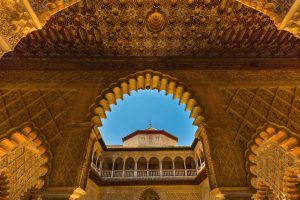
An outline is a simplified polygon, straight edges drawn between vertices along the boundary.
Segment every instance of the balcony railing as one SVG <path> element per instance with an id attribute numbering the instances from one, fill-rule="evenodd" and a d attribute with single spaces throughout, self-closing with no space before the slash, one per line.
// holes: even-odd
<path id="1" fill-rule="evenodd" d="M 147 175 L 147 170 L 137 170 L 137 176 L 140 177 L 146 177 Z"/>
<path id="2" fill-rule="evenodd" d="M 197 169 L 164 169 L 160 170 L 158 169 L 138 170 L 99 170 L 96 165 L 95 166 L 92 162 L 91 166 L 94 171 L 96 171 L 99 176 L 103 178 L 122 178 L 120 177 L 129 178 L 134 178 L 159 177 L 163 178 L 166 177 L 194 177 L 198 175 L 204 168 L 206 163 L 202 163 Z"/>
<path id="3" fill-rule="evenodd" d="M 162 170 L 162 176 L 174 176 L 174 170 Z"/>

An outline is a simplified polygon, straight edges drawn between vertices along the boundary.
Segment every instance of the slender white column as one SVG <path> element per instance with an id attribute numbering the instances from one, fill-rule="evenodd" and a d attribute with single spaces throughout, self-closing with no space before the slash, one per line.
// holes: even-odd
<path id="1" fill-rule="evenodd" d="M 149 176 L 149 163 L 147 159 L 147 169 L 146 167 L 147 172 L 147 176 Z"/>
<path id="2" fill-rule="evenodd" d="M 162 175 L 162 161 L 160 159 L 159 163 L 160 175 L 161 177 Z"/>
<path id="3" fill-rule="evenodd" d="M 123 159 L 123 170 L 122 175 L 124 178 L 125 174 L 125 164 Z"/>
<path id="4" fill-rule="evenodd" d="M 196 170 L 197 170 L 201 167 L 199 166 L 198 165 L 198 161 L 196 160 L 194 160 Z"/>
<path id="5" fill-rule="evenodd" d="M 102 164 L 103 164 L 101 160 L 100 162 L 99 169 L 100 173 L 102 170 Z"/>
<path id="6" fill-rule="evenodd" d="M 174 160 L 172 160 L 173 162 L 173 176 L 175 176 L 175 167 Z"/>
<path id="7" fill-rule="evenodd" d="M 93 153 L 92 156 L 92 164 L 94 160 L 94 154 L 96 153 Z"/>
<path id="8" fill-rule="evenodd" d="M 137 174 L 137 161 L 135 161 L 134 170 L 134 175 L 136 178 Z"/>
<path id="9" fill-rule="evenodd" d="M 115 160 L 113 160 L 112 169 L 111 173 L 111 177 L 113 177 L 114 169 L 114 164 Z"/>
<path id="10" fill-rule="evenodd" d="M 99 156 L 96 160 L 96 161 L 95 165 L 98 170 L 99 168 L 100 167 L 96 164 L 98 164 Z"/>
<path id="11" fill-rule="evenodd" d="M 187 173 L 185 160 L 184 159 L 184 164 L 185 176 L 187 176 Z"/>

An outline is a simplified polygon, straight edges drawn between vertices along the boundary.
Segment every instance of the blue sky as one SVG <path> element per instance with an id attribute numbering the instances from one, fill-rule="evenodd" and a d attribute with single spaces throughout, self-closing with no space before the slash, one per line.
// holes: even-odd
<path id="1" fill-rule="evenodd" d="M 153 127 L 159 130 L 164 130 L 178 137 L 178 145 L 191 145 L 194 138 L 194 134 L 197 128 L 192 125 L 193 119 L 189 118 L 190 111 L 184 111 L 185 104 L 179 106 L 178 99 L 173 100 L 171 95 L 165 95 L 165 91 L 158 92 L 157 90 L 139 90 L 138 92 L 132 91 L 130 96 L 126 95 L 124 96 L 124 100 L 118 100 L 116 105 L 111 105 L 112 112 L 106 112 L 107 118 L 102 120 L 103 125 L 100 129 L 101 134 L 106 144 L 122 144 L 122 137 L 123 137 L 137 130 L 147 129 L 150 119 Z"/>

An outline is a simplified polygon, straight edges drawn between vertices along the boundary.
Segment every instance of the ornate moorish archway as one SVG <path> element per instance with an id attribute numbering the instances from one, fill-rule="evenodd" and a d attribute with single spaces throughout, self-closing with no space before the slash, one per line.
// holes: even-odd
<path id="1" fill-rule="evenodd" d="M 211 155 L 209 148 L 209 142 L 207 137 L 204 136 L 206 135 L 205 128 L 205 120 L 203 114 L 203 108 L 200 103 L 199 99 L 186 85 L 176 78 L 170 76 L 157 71 L 148 70 L 144 70 L 130 75 L 124 78 L 119 79 L 119 80 L 100 92 L 98 96 L 95 98 L 95 102 L 90 106 L 88 116 L 88 120 L 92 122 L 94 126 L 98 127 L 102 126 L 102 119 L 106 117 L 106 112 L 111 110 L 111 105 L 117 103 L 117 99 L 123 99 L 125 94 L 130 95 L 131 91 L 146 90 L 152 90 L 156 89 L 159 91 L 164 90 L 166 93 L 166 95 L 172 94 L 174 99 L 179 99 L 179 104 L 185 104 L 185 110 L 191 111 L 189 117 L 194 119 L 193 124 L 198 127 L 198 128 L 195 134 L 195 138 L 203 140 L 206 145 L 207 149 L 204 150 L 205 154 L 205 157 L 209 162 L 210 179 L 215 179 L 214 170 Z"/>
<path id="2" fill-rule="evenodd" d="M 178 98 L 180 104 L 185 104 L 185 109 L 191 111 L 190 116 L 195 121 L 192 123 L 198 127 L 194 138 L 201 139 L 203 146 L 211 189 L 214 189 L 213 195 L 226 192 L 226 196 L 235 195 L 240 191 L 243 193 L 244 197 L 248 197 L 252 195 L 252 190 L 248 187 L 245 170 L 243 166 L 244 162 L 243 153 L 238 145 L 233 143 L 234 140 L 226 127 L 220 126 L 215 126 L 210 122 L 207 128 L 203 114 L 203 108 L 195 94 L 183 83 L 176 78 L 170 76 L 157 71 L 145 70 L 130 75 L 119 80 L 100 92 L 98 96 L 95 99 L 94 103 L 89 107 L 88 120 L 92 122 L 95 127 L 102 126 L 102 119 L 106 117 L 106 111 L 111 111 L 110 104 L 116 104 L 118 99 L 122 99 L 125 94 L 130 95 L 130 91 L 136 91 L 140 89 L 156 89 L 159 91 L 164 90 L 168 94 L 172 94 L 174 98 Z M 227 159 L 230 164 L 223 162 L 223 158 Z M 92 157 L 92 152 L 89 156 Z M 234 187 L 234 190 L 230 190 Z"/>
<path id="3" fill-rule="evenodd" d="M 149 89 L 157 89 L 158 91 L 165 90 L 167 95 L 169 94 L 173 95 L 173 99 L 179 99 L 179 104 L 185 104 L 185 110 L 191 111 L 190 118 L 194 118 L 193 125 L 203 128 L 204 124 L 203 110 L 197 97 L 181 82 L 177 79 L 166 74 L 156 71 L 148 70 L 144 70 L 146 71 L 141 71 L 120 79 L 116 82 L 112 84 L 107 88 L 102 91 L 95 99 L 95 103 L 90 106 L 90 111 L 88 115 L 89 120 L 94 124 L 98 126 L 102 126 L 101 119 L 106 118 L 105 111 L 111 111 L 110 104 L 116 104 L 116 99 L 123 99 L 123 96 L 126 94 L 130 95 L 130 91 L 135 91 Z"/>

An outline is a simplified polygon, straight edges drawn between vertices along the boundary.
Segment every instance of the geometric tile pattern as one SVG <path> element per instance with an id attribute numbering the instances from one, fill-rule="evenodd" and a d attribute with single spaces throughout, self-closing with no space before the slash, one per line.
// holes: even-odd
<path id="1" fill-rule="evenodd" d="M 9 128 L 16 127 L 25 122 L 34 122 L 35 125 L 40 128 L 47 138 L 48 141 L 50 142 L 60 135 L 60 131 L 64 126 L 72 107 L 72 103 L 76 94 L 76 90 L 61 90 L 57 89 L 45 90 L 32 89 L 28 90 L 19 90 L 0 90 L 0 133 L 5 133 Z"/>
<path id="2" fill-rule="evenodd" d="M 294 132 L 300 135 L 300 91 L 298 87 L 243 87 L 237 88 L 221 88 L 223 99 L 225 112 L 227 113 L 229 127 L 235 138 L 235 142 L 240 144 L 245 151 L 246 149 L 246 143 L 251 139 L 251 135 L 255 133 L 257 128 L 268 122 L 272 122 L 282 126 L 285 126 Z"/>

